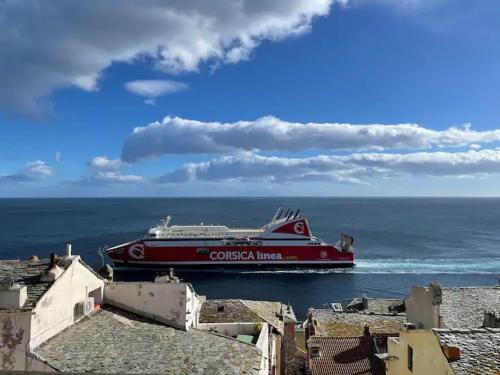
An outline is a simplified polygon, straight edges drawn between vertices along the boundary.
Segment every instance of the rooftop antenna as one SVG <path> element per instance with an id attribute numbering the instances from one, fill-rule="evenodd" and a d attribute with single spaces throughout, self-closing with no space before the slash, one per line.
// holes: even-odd
<path id="1" fill-rule="evenodd" d="M 295 218 L 299 217 L 299 215 L 300 209 L 298 209 L 295 214 L 293 218 L 293 219 L 297 219 Z"/>

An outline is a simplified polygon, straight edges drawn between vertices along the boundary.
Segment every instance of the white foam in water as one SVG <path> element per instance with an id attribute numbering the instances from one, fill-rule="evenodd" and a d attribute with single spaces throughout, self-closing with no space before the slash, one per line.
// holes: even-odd
<path id="1" fill-rule="evenodd" d="M 500 258 L 494 258 L 487 261 L 483 260 L 467 259 L 374 259 L 358 259 L 354 268 L 324 270 L 320 269 L 281 270 L 271 271 L 244 271 L 244 273 L 342 273 L 377 274 L 500 274 Z"/>

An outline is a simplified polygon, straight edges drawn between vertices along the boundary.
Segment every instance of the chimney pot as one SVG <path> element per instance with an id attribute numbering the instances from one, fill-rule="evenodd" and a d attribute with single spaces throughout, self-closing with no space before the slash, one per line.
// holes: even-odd
<path id="1" fill-rule="evenodd" d="M 72 253 L 72 246 L 69 242 L 67 245 L 66 243 L 66 255 L 67 257 L 71 257 Z"/>
<path id="2" fill-rule="evenodd" d="M 366 336 L 370 336 L 370 330 L 368 325 L 366 323 L 364 326 L 363 335 Z"/>
<path id="3" fill-rule="evenodd" d="M 449 361 L 455 361 L 460 359 L 460 350 L 458 347 L 446 346 L 447 345 L 443 346 L 443 351 L 445 355 Z"/>

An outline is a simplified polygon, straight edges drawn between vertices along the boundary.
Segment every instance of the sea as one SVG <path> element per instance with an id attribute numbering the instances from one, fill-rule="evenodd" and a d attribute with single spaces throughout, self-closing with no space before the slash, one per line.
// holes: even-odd
<path id="1" fill-rule="evenodd" d="M 48 257 L 50 253 L 64 254 L 66 243 L 72 243 L 73 252 L 97 269 L 109 261 L 98 254 L 100 249 L 141 237 L 162 218 L 171 215 L 173 224 L 221 224 L 233 227 L 260 227 L 270 220 L 278 207 L 301 209 L 301 213 L 308 218 L 314 235 L 327 241 L 336 242 L 342 232 L 353 236 L 356 249 L 356 266 L 351 269 L 259 271 L 232 271 L 228 270 L 185 272 L 178 274 L 182 279 L 193 284 L 196 291 L 210 298 L 235 298 L 282 301 L 291 303 L 299 317 L 304 318 L 308 307 L 322 307 L 330 303 L 365 294 L 370 297 L 402 298 L 409 293 L 413 285 L 426 285 L 434 281 L 446 287 L 500 284 L 500 198 L 298 198 L 246 198 L 92 198 L 50 199 L 0 199 L 0 259 L 26 259 L 30 256 Z M 155 275 L 150 272 L 130 272 L 116 271 L 116 278 L 123 280 L 152 280 Z"/>

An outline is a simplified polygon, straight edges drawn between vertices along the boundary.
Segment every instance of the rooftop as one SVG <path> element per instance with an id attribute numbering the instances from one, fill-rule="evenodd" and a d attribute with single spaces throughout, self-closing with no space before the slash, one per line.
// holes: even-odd
<path id="1" fill-rule="evenodd" d="M 35 349 L 35 353 L 57 370 L 68 372 L 135 373 L 192 374 L 258 374 L 261 360 L 261 352 L 255 346 L 233 339 L 191 328 L 189 332 L 178 330 L 118 309 L 106 306 L 94 315 L 70 327 Z"/>
<path id="2" fill-rule="evenodd" d="M 283 322 L 280 318 L 281 314 L 296 322 L 295 315 L 291 306 L 282 304 L 281 302 L 265 301 L 257 301 L 234 299 L 212 299 L 205 302 L 202 306 L 200 314 L 200 323 L 223 323 L 260 322 L 266 322 L 270 324 L 280 332 L 283 332 Z"/>
<path id="3" fill-rule="evenodd" d="M 404 300 L 400 299 L 371 298 L 367 298 L 367 305 L 366 309 L 363 305 L 363 298 L 355 298 L 353 299 L 343 300 L 341 303 L 343 311 L 350 312 L 363 312 L 369 314 L 393 314 L 390 310 L 390 306 L 399 306 L 404 304 Z"/>
<path id="4" fill-rule="evenodd" d="M 310 364 L 311 374 L 316 375 L 339 374 L 347 375 L 351 374 L 376 375 L 381 375 L 385 373 L 385 365 L 383 361 L 376 357 L 373 353 L 371 339 L 370 337 L 335 338 L 331 337 L 322 337 L 314 336 L 309 339 L 309 346 L 317 346 L 319 350 L 319 355 L 311 358 Z"/>
<path id="5" fill-rule="evenodd" d="M 0 261 L 0 278 L 7 277 L 13 277 L 15 282 L 26 286 L 27 288 L 28 299 L 20 310 L 23 311 L 29 311 L 35 308 L 38 301 L 48 289 L 52 283 L 40 281 L 40 276 L 50 266 L 50 260 L 46 259 L 42 259 L 40 260 L 30 261 L 8 260 Z M 63 265 L 58 263 L 61 268 L 65 268 Z"/>
<path id="6" fill-rule="evenodd" d="M 402 327 L 405 320 L 405 315 L 387 315 L 377 314 L 355 313 L 340 313 L 336 312 L 331 309 L 310 309 L 318 324 L 320 336 L 337 337 L 352 337 L 363 336 L 364 326 L 368 324 L 371 334 L 397 334 Z"/>
<path id="7" fill-rule="evenodd" d="M 462 327 L 475 328 L 482 327 L 485 311 L 500 312 L 500 286 L 482 286 L 479 287 L 442 288 L 442 303 L 440 306 L 440 315 L 442 316 L 444 325 L 449 328 L 458 328 Z"/>
<path id="8" fill-rule="evenodd" d="M 500 371 L 500 361 L 498 356 L 498 352 L 500 347 L 500 329 L 486 328 L 488 329 L 463 329 L 459 330 L 439 329 L 434 329 L 442 346 L 458 347 L 460 352 L 460 359 L 456 361 L 450 362 L 455 374 L 468 374 L 487 375 L 498 374 Z"/>

